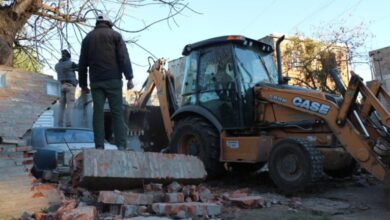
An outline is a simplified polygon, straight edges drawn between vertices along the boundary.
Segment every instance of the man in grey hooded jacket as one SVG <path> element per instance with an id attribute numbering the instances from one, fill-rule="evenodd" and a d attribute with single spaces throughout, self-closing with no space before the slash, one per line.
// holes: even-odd
<path id="1" fill-rule="evenodd" d="M 55 66 L 55 69 L 57 73 L 57 78 L 61 85 L 60 107 L 59 114 L 59 121 L 58 123 L 60 127 L 64 127 L 64 113 L 65 115 L 66 127 L 70 127 L 72 126 L 71 122 L 73 109 L 75 100 L 75 89 L 78 83 L 76 76 L 74 71 L 78 69 L 78 65 L 71 61 L 71 56 L 68 50 L 61 50 L 62 57 L 59 61 Z"/>

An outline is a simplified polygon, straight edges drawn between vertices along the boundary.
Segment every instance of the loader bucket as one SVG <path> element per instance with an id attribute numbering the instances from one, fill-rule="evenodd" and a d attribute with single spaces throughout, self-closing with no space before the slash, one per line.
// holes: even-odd
<path id="1" fill-rule="evenodd" d="M 147 106 L 141 109 L 133 106 L 129 106 L 126 110 L 126 123 L 129 130 L 128 134 L 129 136 L 130 142 L 135 144 L 140 143 L 141 147 L 144 151 L 148 151 L 159 152 L 163 149 L 168 146 L 168 139 L 164 128 L 163 121 L 160 108 L 159 106 Z"/>

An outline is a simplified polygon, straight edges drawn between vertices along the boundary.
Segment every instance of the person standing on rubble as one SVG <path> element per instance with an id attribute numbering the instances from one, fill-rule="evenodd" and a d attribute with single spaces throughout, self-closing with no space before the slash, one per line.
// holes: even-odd
<path id="1" fill-rule="evenodd" d="M 72 113 L 74 105 L 75 99 L 75 89 L 78 83 L 76 77 L 75 72 L 78 68 L 77 64 L 71 61 L 71 55 L 68 50 L 61 50 L 61 58 L 57 64 L 55 65 L 55 69 L 57 73 L 57 78 L 61 85 L 60 103 L 59 116 L 59 121 L 58 123 L 60 127 L 64 127 L 64 116 L 65 114 L 66 127 L 72 127 L 71 119 L 72 121 Z"/>
<path id="2" fill-rule="evenodd" d="M 108 99 L 108 101 L 112 117 L 115 143 L 120 151 L 126 148 L 126 128 L 124 123 L 122 105 L 123 105 L 122 94 L 122 72 L 128 81 L 127 84 L 127 90 L 132 89 L 134 86 L 132 81 L 133 75 L 132 67 L 125 43 L 120 34 L 112 29 L 113 24 L 105 15 L 98 15 L 95 28 L 83 39 L 81 49 L 79 64 L 79 75 L 80 85 L 82 92 L 86 93 L 90 92 L 87 85 L 87 72 L 89 67 L 89 77 L 93 103 L 93 126 L 95 145 L 95 149 L 104 149 L 104 139 L 105 135 L 104 124 L 104 108 L 105 100 Z"/>

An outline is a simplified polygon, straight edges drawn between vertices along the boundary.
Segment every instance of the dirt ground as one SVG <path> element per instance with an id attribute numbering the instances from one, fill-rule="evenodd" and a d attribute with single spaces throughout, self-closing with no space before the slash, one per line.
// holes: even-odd
<path id="1" fill-rule="evenodd" d="M 361 219 L 390 220 L 390 211 L 386 209 L 383 191 L 382 184 L 366 173 L 344 179 L 336 179 L 325 177 L 317 184 L 307 191 L 291 196 L 286 196 L 279 192 L 273 184 L 267 173 L 262 173 L 258 176 L 233 174 L 217 181 L 210 181 L 207 183 L 212 191 L 221 193 L 242 188 L 249 188 L 252 195 L 260 195 L 264 197 L 267 205 L 263 208 L 253 209 L 242 209 L 231 206 L 224 206 L 221 219 L 249 219 L 247 220 L 268 219 L 274 220 L 283 219 L 308 219 L 306 220 L 333 219 L 339 220 L 348 219 Z"/>

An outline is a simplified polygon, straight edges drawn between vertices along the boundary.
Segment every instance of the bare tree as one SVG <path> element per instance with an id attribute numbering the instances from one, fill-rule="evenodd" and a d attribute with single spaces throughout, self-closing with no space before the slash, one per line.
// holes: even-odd
<path id="1" fill-rule="evenodd" d="M 366 25 L 362 23 L 356 26 L 346 27 L 342 25 L 335 25 L 333 24 L 328 26 L 322 25 L 320 30 L 313 34 L 314 39 L 303 37 L 303 34 L 298 33 L 294 36 L 290 37 L 285 47 L 283 62 L 284 72 L 291 76 L 292 80 L 292 84 L 333 93 L 337 93 L 333 80 L 330 75 L 331 70 L 338 67 L 341 78 L 345 83 L 348 79 L 348 69 L 351 64 L 368 61 L 367 51 L 364 47 L 366 41 L 370 36 L 366 31 Z"/>
<path id="2" fill-rule="evenodd" d="M 154 25 L 164 21 L 168 22 L 168 25 L 173 24 L 177 24 L 174 17 L 182 13 L 187 10 L 194 12 L 188 5 L 187 0 L 0 0 L 0 65 L 13 66 L 13 51 L 16 49 L 26 51 L 26 57 L 37 58 L 43 63 L 48 62 L 42 55 L 44 54 L 48 57 L 56 57 L 60 48 L 69 48 L 73 49 L 72 45 L 76 42 L 81 42 L 82 38 L 91 28 L 94 24 L 94 19 L 98 13 L 108 13 L 113 22 L 115 27 L 123 33 L 127 33 L 131 34 L 143 31 Z M 131 14 L 141 8 L 158 8 L 159 11 L 165 12 L 165 16 L 161 17 L 161 12 L 158 16 L 152 13 L 137 17 Z M 127 24 L 131 21 L 131 25 Z"/>

